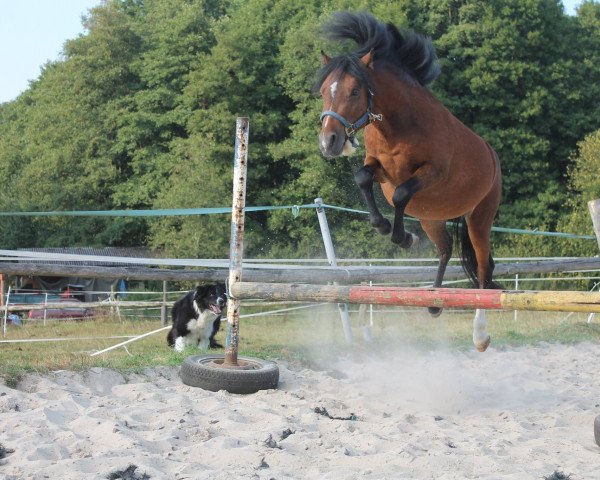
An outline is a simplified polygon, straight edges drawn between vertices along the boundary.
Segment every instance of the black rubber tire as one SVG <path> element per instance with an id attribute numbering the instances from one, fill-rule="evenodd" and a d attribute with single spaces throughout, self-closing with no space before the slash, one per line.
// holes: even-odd
<path id="1" fill-rule="evenodd" d="M 598 446 L 600 446 L 600 415 L 599 415 L 595 418 L 594 425 L 594 431 L 595 441 Z"/>
<path id="2" fill-rule="evenodd" d="M 224 355 L 199 355 L 185 358 L 180 370 L 180 376 L 184 384 L 212 391 L 226 390 L 231 393 L 244 394 L 254 393 L 260 390 L 273 389 L 277 387 L 279 379 L 279 368 L 275 362 L 266 360 L 242 357 L 238 358 L 238 367 L 228 367 L 224 365 Z"/>

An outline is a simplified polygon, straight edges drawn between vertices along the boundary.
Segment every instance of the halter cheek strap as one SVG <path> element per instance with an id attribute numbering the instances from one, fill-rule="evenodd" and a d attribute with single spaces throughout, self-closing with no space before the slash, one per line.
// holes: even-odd
<path id="1" fill-rule="evenodd" d="M 321 123 L 325 117 L 330 116 L 339 121 L 344 126 L 347 137 L 352 141 L 354 138 L 357 131 L 365 127 L 376 120 L 378 121 L 382 121 L 382 114 L 376 114 L 372 113 L 372 101 L 373 93 L 369 90 L 367 110 L 359 119 L 352 123 L 336 112 L 331 110 L 323 111 L 320 116 Z"/>

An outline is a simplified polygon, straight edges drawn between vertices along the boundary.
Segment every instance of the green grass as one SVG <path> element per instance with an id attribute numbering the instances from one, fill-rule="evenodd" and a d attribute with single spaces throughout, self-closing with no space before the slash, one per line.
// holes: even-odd
<path id="1" fill-rule="evenodd" d="M 367 344 L 363 339 L 356 312 L 351 314 L 355 342 L 350 345 L 345 342 L 336 306 L 318 306 L 296 314 L 256 317 L 241 320 L 239 346 L 239 355 L 283 360 L 316 368 L 340 357 L 360 355 L 373 352 L 383 353 L 406 346 L 429 349 L 444 348 L 463 350 L 472 349 L 471 336 L 472 313 L 446 311 L 440 318 L 430 318 L 423 309 L 403 310 L 386 308 L 386 312 L 374 315 L 373 342 Z M 118 343 L 125 339 L 98 338 L 121 335 L 136 335 L 160 328 L 160 322 L 140 319 L 118 320 L 105 318 L 82 321 L 48 321 L 45 327 L 41 321 L 25 322 L 23 327 L 9 325 L 7 339 L 77 338 L 95 337 L 89 340 L 72 340 L 57 342 L 14 343 L 0 344 L 0 375 L 8 386 L 15 386 L 22 376 L 31 372 L 42 373 L 55 370 L 81 370 L 96 366 L 112 368 L 122 371 L 140 372 L 149 367 L 164 365 L 178 366 L 188 356 L 199 351 L 191 348 L 179 353 L 167 348 L 165 331 L 95 357 L 90 357 L 90 353 Z M 488 312 L 488 328 L 494 347 L 534 345 L 544 342 L 555 343 L 600 342 L 600 317 L 587 324 L 587 314 L 574 314 L 547 312 L 519 312 L 517 321 L 513 312 Z M 224 324 L 217 338 L 224 344 L 225 330 Z M 243 309 L 242 314 L 258 308 L 249 307 Z"/>

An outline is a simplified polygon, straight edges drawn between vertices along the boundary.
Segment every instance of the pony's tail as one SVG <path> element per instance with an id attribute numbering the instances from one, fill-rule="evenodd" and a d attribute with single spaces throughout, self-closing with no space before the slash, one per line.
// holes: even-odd
<path id="1" fill-rule="evenodd" d="M 478 264 L 474 249 L 468 233 L 468 227 L 463 216 L 453 220 L 454 230 L 454 237 L 459 249 L 462 268 L 474 287 L 479 289 L 479 283 L 477 275 L 477 270 Z M 502 289 L 502 287 L 491 279 L 495 264 L 490 253 L 489 260 L 489 264 L 488 275 L 484 283 L 484 288 L 493 289 Z"/>

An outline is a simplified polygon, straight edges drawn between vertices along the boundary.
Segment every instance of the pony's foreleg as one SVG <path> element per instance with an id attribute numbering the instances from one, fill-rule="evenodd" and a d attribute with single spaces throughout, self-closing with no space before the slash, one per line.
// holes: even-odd
<path id="1" fill-rule="evenodd" d="M 419 238 L 415 235 L 405 231 L 404 222 L 404 212 L 407 205 L 410 200 L 415 193 L 420 190 L 420 183 L 418 178 L 413 177 L 396 188 L 393 195 L 392 199 L 395 209 L 394 223 L 391 240 L 403 248 L 408 248 Z"/>
<path id="2" fill-rule="evenodd" d="M 362 166 L 355 174 L 355 180 L 360 189 L 361 192 L 366 203 L 370 218 L 370 223 L 380 234 L 385 235 L 389 234 L 391 230 L 391 224 L 381 213 L 376 205 L 373 190 L 374 172 L 370 166 Z"/>

